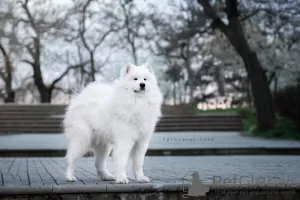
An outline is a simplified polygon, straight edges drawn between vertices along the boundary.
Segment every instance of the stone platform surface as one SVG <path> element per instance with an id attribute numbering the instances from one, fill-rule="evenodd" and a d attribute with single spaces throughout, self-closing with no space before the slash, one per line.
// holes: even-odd
<path id="1" fill-rule="evenodd" d="M 73 183 L 65 181 L 64 171 L 65 163 L 64 158 L 44 158 L 40 157 L 32 158 L 0 158 L 0 193 L 11 192 L 16 192 L 25 188 L 29 189 L 38 188 L 42 190 L 57 191 L 62 191 L 65 189 L 71 192 L 95 188 L 100 192 L 122 190 L 130 188 L 138 191 L 150 186 L 159 188 L 161 186 L 190 184 L 192 179 L 192 172 L 198 172 L 202 183 L 210 185 L 228 185 L 228 180 L 233 181 L 229 185 L 233 184 L 236 178 L 235 185 L 240 185 L 253 186 L 258 184 L 257 179 L 264 179 L 268 185 L 279 184 L 286 184 L 292 186 L 296 186 L 300 184 L 300 156 L 203 156 L 188 156 L 184 157 L 174 156 L 169 156 L 159 157 L 153 156 L 151 157 L 146 157 L 144 166 L 145 172 L 151 179 L 150 184 L 140 184 L 134 181 L 130 163 L 128 168 L 129 184 L 125 185 L 116 184 L 112 181 L 102 181 L 97 177 L 94 165 L 94 158 L 90 157 L 81 158 L 77 161 L 76 174 L 78 181 Z M 109 158 L 108 167 L 113 174 L 114 168 L 111 158 Z M 227 184 L 223 182 L 226 178 Z"/>

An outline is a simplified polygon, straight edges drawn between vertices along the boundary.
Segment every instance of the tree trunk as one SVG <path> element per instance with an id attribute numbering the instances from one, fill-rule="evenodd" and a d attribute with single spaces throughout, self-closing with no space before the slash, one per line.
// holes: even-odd
<path id="1" fill-rule="evenodd" d="M 276 94 L 278 86 L 278 78 L 277 75 L 274 79 L 274 89 L 273 93 Z"/>
<path id="2" fill-rule="evenodd" d="M 271 91 L 269 87 L 267 78 L 264 70 L 261 65 L 255 52 L 251 50 L 246 40 L 240 23 L 237 19 L 233 19 L 228 26 L 229 26 L 226 30 L 222 30 L 225 34 L 237 52 L 241 57 L 244 63 L 247 72 L 248 78 L 250 82 L 257 115 L 257 120 L 259 130 L 267 130 L 273 128 L 275 123 L 275 113 L 274 104 Z"/>
<path id="3" fill-rule="evenodd" d="M 34 67 L 33 66 L 35 73 L 34 72 L 34 77 L 35 85 L 36 85 L 40 95 L 40 102 L 43 103 L 50 103 L 51 101 L 51 96 L 52 90 L 48 90 L 50 89 L 46 87 L 43 81 L 41 74 L 40 67 L 36 67 L 38 66 Z"/>
<path id="4" fill-rule="evenodd" d="M 194 80 L 193 74 L 194 76 L 193 69 L 192 71 L 191 66 L 189 60 L 185 58 L 185 65 L 184 65 L 187 71 L 188 75 L 187 86 L 188 84 L 189 90 L 189 103 L 193 103 L 194 101 L 194 95 L 193 97 L 194 89 L 194 82 L 193 78 Z"/>
<path id="5" fill-rule="evenodd" d="M 182 90 L 181 85 L 179 80 L 178 87 L 178 100 L 180 106 L 182 103 Z"/>
<path id="6" fill-rule="evenodd" d="M 41 52 L 40 53 L 41 49 L 40 40 L 39 36 L 35 38 L 34 39 L 34 47 L 35 51 L 34 53 L 30 53 L 32 57 L 33 61 L 34 62 L 28 62 L 31 64 L 33 71 L 33 75 L 35 86 L 37 87 L 40 97 L 40 102 L 43 103 L 50 103 L 51 101 L 51 97 L 52 89 L 49 89 L 44 83 L 42 75 L 40 58 Z"/>
<path id="7" fill-rule="evenodd" d="M 8 71 L 7 76 L 5 82 L 5 89 L 6 95 L 4 99 L 4 102 L 7 103 L 13 103 L 14 101 L 15 96 L 15 92 L 12 89 L 12 71 Z M 10 68 L 11 70 L 11 65 Z"/>
<path id="8" fill-rule="evenodd" d="M 135 46 L 133 43 L 132 48 L 132 54 L 133 60 L 135 65 L 138 65 L 138 60 Z"/>
<path id="9" fill-rule="evenodd" d="M 185 104 L 186 104 L 186 89 L 185 82 L 183 79 L 181 84 L 182 86 L 182 103 Z"/>
<path id="10" fill-rule="evenodd" d="M 10 92 L 6 94 L 8 96 L 5 96 L 4 101 L 6 103 L 14 103 L 15 99 L 15 92 L 14 91 L 10 91 Z"/>
<path id="11" fill-rule="evenodd" d="M 218 66 L 217 65 L 215 72 L 215 78 L 218 88 L 218 92 L 219 96 L 223 97 L 224 95 L 225 97 L 224 79 L 221 68 Z"/>
<path id="12" fill-rule="evenodd" d="M 173 83 L 173 100 L 175 106 L 176 104 L 176 85 L 177 84 Z"/>
<path id="13" fill-rule="evenodd" d="M 247 66 L 248 70 L 248 74 L 251 84 L 257 115 L 258 126 L 261 130 L 265 130 L 273 128 L 275 122 L 275 118 L 273 101 L 271 92 L 269 86 L 267 82 L 267 78 L 261 66 L 255 53 L 251 52 L 249 52 L 249 54 L 244 55 L 243 58 L 244 61 Z"/>
<path id="14" fill-rule="evenodd" d="M 251 50 L 249 45 L 246 40 L 245 35 L 243 31 L 242 26 L 239 20 L 240 16 L 238 9 L 238 0 L 226 0 L 225 3 L 226 6 L 224 10 L 225 10 L 228 20 L 228 25 L 224 23 L 218 15 L 216 11 L 212 6 L 209 0 L 198 0 L 198 3 L 201 4 L 207 16 L 213 20 L 213 28 L 218 28 L 225 34 L 227 38 L 235 49 L 235 50 L 241 57 L 244 63 L 251 86 L 255 106 L 257 115 L 257 121 L 259 130 L 267 130 L 273 128 L 275 124 L 275 111 L 271 91 L 268 85 L 267 78 L 263 69 L 257 57 L 256 53 Z"/>
<path id="15" fill-rule="evenodd" d="M 43 91 L 39 90 L 40 94 L 40 102 L 43 103 L 51 103 L 52 97 L 52 90 L 48 89 L 49 88 L 45 88 L 43 89 L 41 90 Z"/>
<path id="16" fill-rule="evenodd" d="M 194 91 L 193 85 L 190 83 L 189 84 L 189 91 L 190 103 L 192 104 L 194 101 L 193 93 Z"/>
<path id="17" fill-rule="evenodd" d="M 184 103 L 187 104 L 188 104 L 188 100 L 187 95 L 188 97 L 188 92 L 187 87 L 188 87 L 186 82 L 184 80 Z"/>
<path id="18" fill-rule="evenodd" d="M 92 82 L 96 81 L 95 80 L 95 72 L 96 74 L 95 65 L 94 56 L 94 52 L 90 52 L 91 66 L 91 74 Z"/>
<path id="19" fill-rule="evenodd" d="M 5 69 L 5 73 L 2 76 L 5 86 L 5 91 L 6 95 L 4 98 L 4 102 L 6 103 L 10 103 L 14 102 L 15 93 L 12 89 L 12 78 L 13 68 L 9 55 L 0 42 L 0 50 L 4 58 Z"/>
<path id="20" fill-rule="evenodd" d="M 246 80 L 246 92 L 248 104 L 251 108 L 252 105 L 252 101 L 251 90 L 249 82 L 249 80 Z"/>

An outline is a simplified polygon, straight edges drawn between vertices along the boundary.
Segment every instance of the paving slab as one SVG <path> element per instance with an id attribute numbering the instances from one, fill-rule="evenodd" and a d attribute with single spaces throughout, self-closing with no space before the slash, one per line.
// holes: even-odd
<path id="1" fill-rule="evenodd" d="M 156 184 L 182 183 L 183 179 L 187 181 L 192 179 L 191 173 L 195 171 L 199 173 L 201 181 L 206 184 L 214 184 L 226 178 L 230 178 L 246 176 L 244 183 L 248 181 L 252 181 L 259 177 L 270 178 L 270 181 L 283 181 L 298 184 L 300 184 L 300 156 L 210 156 L 202 157 L 198 156 L 194 157 L 179 157 L 175 156 L 171 157 L 146 157 L 144 166 L 145 172 L 151 179 L 151 183 Z M 102 181 L 97 177 L 94 165 L 94 157 L 82 158 L 77 161 L 76 174 L 78 181 L 74 183 L 66 182 L 64 174 L 65 162 L 65 158 L 47 158 L 37 157 L 35 158 L 0 158 L 0 167 L 1 171 L 0 186 L 5 187 L 34 186 L 32 185 L 49 186 L 59 186 L 78 187 L 84 185 L 111 185 L 120 186 L 111 181 Z M 131 184 L 136 183 L 133 179 L 133 175 L 130 162 L 128 172 Z M 113 174 L 114 172 L 114 166 L 111 158 L 109 158 L 108 167 Z"/>

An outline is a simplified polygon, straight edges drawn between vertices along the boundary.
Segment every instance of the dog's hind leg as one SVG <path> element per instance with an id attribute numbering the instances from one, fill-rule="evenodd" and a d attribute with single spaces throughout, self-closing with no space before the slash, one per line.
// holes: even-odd
<path id="1" fill-rule="evenodd" d="M 98 176 L 103 180 L 115 180 L 114 178 L 107 169 L 106 165 L 106 161 L 109 156 L 110 152 L 111 152 L 112 148 L 111 146 L 106 144 L 107 145 L 102 144 L 104 145 L 98 145 L 95 149 L 94 151 L 95 155 L 95 168 L 96 166 Z"/>
<path id="2" fill-rule="evenodd" d="M 88 139 L 83 137 L 84 136 L 75 135 L 78 137 L 69 138 L 68 144 L 68 148 L 66 156 L 67 163 L 66 172 L 66 177 L 67 181 L 76 181 L 76 177 L 74 175 L 75 161 L 79 158 L 83 156 L 84 154 L 88 152 L 89 142 L 88 144 Z M 71 129 L 75 132 L 76 130 L 77 132 L 81 130 L 79 129 Z"/>

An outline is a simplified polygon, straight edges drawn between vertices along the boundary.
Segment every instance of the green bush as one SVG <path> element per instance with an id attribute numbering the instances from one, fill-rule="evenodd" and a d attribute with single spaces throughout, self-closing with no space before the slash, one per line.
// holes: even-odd
<path id="1" fill-rule="evenodd" d="M 260 137 L 271 138 L 293 139 L 300 140 L 300 131 L 296 123 L 293 121 L 281 116 L 277 113 L 276 115 L 277 121 L 274 128 L 270 130 L 266 131 L 262 131 L 257 129 L 256 114 L 254 110 L 255 109 L 246 109 L 239 111 L 239 113 L 243 120 L 244 129 L 247 135 L 260 136 Z"/>
<path id="2" fill-rule="evenodd" d="M 241 109 L 237 112 L 241 117 L 243 122 L 244 130 L 246 131 L 250 131 L 250 132 L 255 129 L 256 129 L 256 114 L 254 109 L 252 108 L 244 108 L 246 109 Z"/>
<path id="3" fill-rule="evenodd" d="M 276 110 L 283 116 L 296 122 L 300 129 L 300 84 L 296 85 L 292 85 L 284 88 L 276 92 L 274 96 Z"/>
<path id="4" fill-rule="evenodd" d="M 276 113 L 276 124 L 274 128 L 270 130 L 266 131 L 261 131 L 257 129 L 256 114 L 255 109 L 253 108 L 240 108 L 224 109 L 226 110 L 221 109 L 202 111 L 198 110 L 195 108 L 196 113 L 206 113 L 235 114 L 239 114 L 241 117 L 243 122 L 243 126 L 245 131 L 245 135 L 257 136 L 261 137 L 270 138 L 292 139 L 300 140 L 300 132 L 299 127 L 298 127 L 296 122 L 280 115 L 279 113 Z"/>

